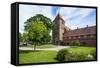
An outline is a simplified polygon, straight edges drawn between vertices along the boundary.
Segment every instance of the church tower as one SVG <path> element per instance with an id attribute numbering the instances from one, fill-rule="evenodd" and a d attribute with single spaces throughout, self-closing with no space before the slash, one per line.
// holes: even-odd
<path id="1" fill-rule="evenodd" d="M 52 33 L 53 39 L 53 44 L 57 45 L 61 45 L 61 44 L 63 40 L 63 36 L 64 32 L 65 22 L 59 13 L 58 13 L 56 17 L 53 22 L 53 29 Z"/>

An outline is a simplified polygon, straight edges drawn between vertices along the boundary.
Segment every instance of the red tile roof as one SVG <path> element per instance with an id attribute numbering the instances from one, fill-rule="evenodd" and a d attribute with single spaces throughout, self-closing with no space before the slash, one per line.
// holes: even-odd
<path id="1" fill-rule="evenodd" d="M 92 26 L 90 27 L 80 28 L 73 30 L 71 30 L 67 32 L 64 34 L 66 38 L 67 35 L 67 37 L 70 36 L 74 36 L 85 35 L 92 34 L 96 34 L 96 26 Z"/>

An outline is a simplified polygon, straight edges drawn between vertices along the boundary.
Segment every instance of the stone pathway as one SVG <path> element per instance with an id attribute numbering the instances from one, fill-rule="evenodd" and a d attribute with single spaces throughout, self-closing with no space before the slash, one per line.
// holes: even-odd
<path id="1" fill-rule="evenodd" d="M 36 50 L 54 50 L 58 51 L 64 48 L 70 48 L 70 46 L 58 46 L 54 48 L 47 48 L 41 49 L 37 48 Z M 20 47 L 19 50 L 34 50 L 34 48 L 26 47 Z"/>

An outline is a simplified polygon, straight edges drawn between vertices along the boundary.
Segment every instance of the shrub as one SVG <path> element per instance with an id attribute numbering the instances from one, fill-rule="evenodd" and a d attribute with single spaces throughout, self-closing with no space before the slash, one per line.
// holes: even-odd
<path id="1" fill-rule="evenodd" d="M 78 40 L 73 42 L 73 46 L 80 46 L 81 45 L 79 41 Z"/>
<path id="2" fill-rule="evenodd" d="M 95 60 L 96 56 L 96 50 L 95 49 L 91 51 L 90 54 L 91 55 L 92 55 Z"/>
<path id="3" fill-rule="evenodd" d="M 93 60 L 93 57 L 89 54 L 91 53 L 79 52 L 75 52 L 68 49 L 63 49 L 59 51 L 58 52 L 56 58 L 58 61 L 78 61 L 89 60 Z M 94 52 L 92 53 L 91 54 L 95 56 Z"/>
<path id="4" fill-rule="evenodd" d="M 88 60 L 88 56 L 87 58 L 88 55 L 84 53 L 78 53 L 72 52 L 71 54 L 70 52 L 68 56 L 67 54 L 65 60 L 68 61 L 79 61 L 84 60 Z"/>
<path id="5" fill-rule="evenodd" d="M 59 51 L 58 52 L 56 56 L 56 59 L 59 61 L 65 61 L 65 56 L 70 53 L 68 51 L 67 49 L 62 49 Z"/>

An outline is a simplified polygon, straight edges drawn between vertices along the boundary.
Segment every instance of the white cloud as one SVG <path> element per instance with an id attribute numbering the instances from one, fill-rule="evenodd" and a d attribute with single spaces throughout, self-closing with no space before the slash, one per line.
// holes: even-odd
<path id="1" fill-rule="evenodd" d="M 29 5 L 20 5 L 19 8 L 19 31 L 23 33 L 24 31 L 24 22 L 31 17 L 36 15 L 37 14 L 42 14 L 52 19 L 52 21 L 54 17 L 52 15 L 52 7 L 48 6 L 43 6 Z"/>
<path id="2" fill-rule="evenodd" d="M 22 32 L 24 31 L 24 22 L 29 18 L 33 16 L 34 14 L 32 7 L 30 7 L 26 5 L 19 5 L 19 31 Z"/>
<path id="3" fill-rule="evenodd" d="M 85 27 L 87 25 L 95 25 L 95 20 L 90 19 L 88 20 L 85 19 L 90 13 L 94 11 L 94 9 L 84 8 L 69 7 L 60 7 L 60 10 L 59 8 L 55 15 L 57 15 L 57 14 L 59 11 L 66 23 L 65 24 L 65 25 L 73 29 L 77 28 L 78 27 Z M 40 5 L 42 6 L 38 5 L 39 6 L 33 5 L 20 5 L 19 8 L 19 31 L 23 33 L 24 29 L 24 22 L 29 18 L 37 14 L 42 14 L 48 17 L 53 21 L 55 17 L 55 16 L 52 15 L 53 6 L 44 6 Z M 93 19 L 95 19 L 94 17 Z"/>
<path id="4" fill-rule="evenodd" d="M 91 14 L 90 13 L 94 11 L 94 9 L 89 9 L 89 8 L 62 7 L 62 8 L 60 8 L 60 13 L 63 17 L 66 22 L 65 24 L 66 24 L 66 26 L 68 26 L 71 27 L 73 29 L 77 28 L 77 27 L 83 27 L 87 25 L 94 25 L 94 22 L 92 22 L 90 20 L 88 20 L 84 22 L 84 18 Z M 90 22 L 92 23 L 90 24 Z M 89 24 L 88 24 L 89 23 Z M 93 24 L 92 24 L 93 23 Z"/>

